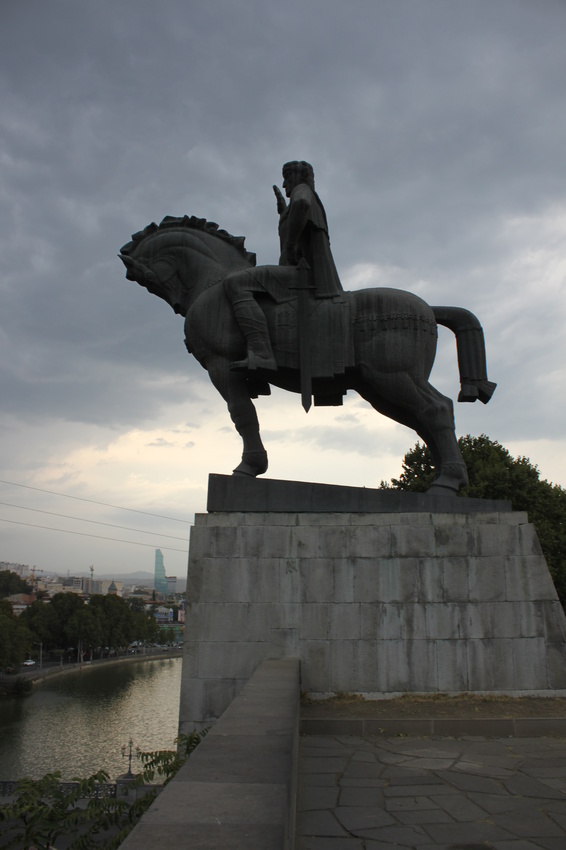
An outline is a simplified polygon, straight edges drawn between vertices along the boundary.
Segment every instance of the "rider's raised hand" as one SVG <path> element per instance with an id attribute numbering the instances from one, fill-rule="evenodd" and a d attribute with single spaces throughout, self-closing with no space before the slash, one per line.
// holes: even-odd
<path id="1" fill-rule="evenodd" d="M 287 206 L 285 199 L 277 185 L 273 185 L 273 189 L 276 197 L 277 203 L 277 211 L 280 215 L 286 210 Z"/>

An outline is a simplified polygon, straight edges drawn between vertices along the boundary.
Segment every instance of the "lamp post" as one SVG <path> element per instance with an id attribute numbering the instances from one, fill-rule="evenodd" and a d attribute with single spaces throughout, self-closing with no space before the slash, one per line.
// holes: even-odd
<path id="1" fill-rule="evenodd" d="M 42 641 L 34 641 L 33 643 L 35 644 L 39 644 L 40 648 L 40 673 L 42 673 Z"/>
<path id="2" fill-rule="evenodd" d="M 128 771 L 124 778 L 128 779 L 134 779 L 134 775 L 131 769 L 132 763 L 133 741 L 130 737 L 128 748 L 129 746 L 128 759 Z M 121 749 L 122 753 L 122 757 L 126 757 L 127 745 L 122 745 Z"/>

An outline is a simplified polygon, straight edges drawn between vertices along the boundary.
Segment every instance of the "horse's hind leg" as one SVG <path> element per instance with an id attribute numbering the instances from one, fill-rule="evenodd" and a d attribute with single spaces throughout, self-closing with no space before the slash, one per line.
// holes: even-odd
<path id="1" fill-rule="evenodd" d="M 467 482 L 467 470 L 459 449 L 456 437 L 452 401 L 440 393 L 427 381 L 417 382 L 409 373 L 383 374 L 372 374 L 369 370 L 364 373 L 364 385 L 356 388 L 360 393 L 376 410 L 414 430 L 430 449 L 436 471 L 436 478 L 428 492 L 439 494 L 456 494 Z"/>

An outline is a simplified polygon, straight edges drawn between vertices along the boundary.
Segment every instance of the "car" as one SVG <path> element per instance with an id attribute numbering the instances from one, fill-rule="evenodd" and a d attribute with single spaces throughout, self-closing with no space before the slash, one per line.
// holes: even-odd
<path id="1" fill-rule="evenodd" d="M 31 659 L 27 659 L 27 660 L 23 662 L 23 666 L 35 666 L 35 661 Z"/>

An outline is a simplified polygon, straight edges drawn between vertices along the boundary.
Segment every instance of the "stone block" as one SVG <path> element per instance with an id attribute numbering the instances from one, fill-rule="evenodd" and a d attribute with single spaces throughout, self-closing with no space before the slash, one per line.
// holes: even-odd
<path id="1" fill-rule="evenodd" d="M 566 650 L 564 642 L 556 643 L 546 643 L 546 664 L 548 679 L 548 687 L 555 690 L 566 690 Z"/>
<path id="2" fill-rule="evenodd" d="M 197 603 L 187 604 L 186 610 L 185 639 L 190 641 L 193 640 L 199 640 L 203 633 L 203 620 L 205 607 L 202 603 L 196 602 Z"/>
<path id="3" fill-rule="evenodd" d="M 468 526 L 453 523 L 449 524 L 436 525 L 434 529 L 435 537 L 435 555 L 438 557 L 452 556 L 469 557 L 473 556 L 475 540 L 473 530 Z"/>
<path id="4" fill-rule="evenodd" d="M 182 667 L 182 682 L 186 679 L 191 679 L 198 677 L 199 665 L 200 642 L 198 638 L 197 639 L 191 640 L 185 639 L 183 648 Z"/>
<path id="5" fill-rule="evenodd" d="M 430 557 L 435 555 L 435 533 L 432 525 L 420 526 L 396 526 L 391 527 L 391 556 L 394 558 L 405 558 L 410 557 L 415 558 Z"/>
<path id="6" fill-rule="evenodd" d="M 190 677 L 185 674 L 185 669 L 183 669 L 180 697 L 180 709 L 179 732 L 186 735 L 195 729 L 200 730 L 206 726 L 207 708 L 205 702 L 205 696 L 204 681 L 196 677 Z"/>
<path id="7" fill-rule="evenodd" d="M 331 648 L 329 640 L 304 640 L 301 656 L 302 662 L 301 670 L 302 676 L 302 686 L 305 691 L 316 693 L 328 693 L 330 689 L 329 685 L 331 674 Z"/>
<path id="8" fill-rule="evenodd" d="M 521 601 L 492 603 L 493 638 L 510 638 L 539 637 L 544 635 L 544 623 L 540 604 Z"/>
<path id="9" fill-rule="evenodd" d="M 375 603 L 384 601 L 380 596 L 381 590 L 378 578 L 378 573 L 381 568 L 381 560 L 369 558 L 352 558 L 350 562 L 352 567 L 354 589 L 353 598 L 355 602 Z M 394 574 L 395 570 L 395 565 L 388 566 L 388 562 L 384 561 L 384 570 L 390 569 Z"/>
<path id="10" fill-rule="evenodd" d="M 484 602 L 497 601 L 506 599 L 507 586 L 506 581 L 505 559 L 497 556 L 488 556 L 483 558 L 473 557 L 468 558 L 468 565 L 469 601 L 474 602 Z"/>
<path id="11" fill-rule="evenodd" d="M 297 600 L 300 594 L 300 576 L 298 560 L 294 558 L 286 557 L 279 559 L 279 585 L 280 591 L 279 598 L 281 602 L 291 602 Z"/>
<path id="12" fill-rule="evenodd" d="M 403 641 L 380 641 L 377 645 L 377 677 L 378 691 L 385 692 L 422 692 L 435 691 L 437 687 L 437 675 L 436 648 L 433 642 L 424 640 L 405 640 Z"/>
<path id="13" fill-rule="evenodd" d="M 466 642 L 461 640 L 437 640 L 435 643 L 437 663 L 437 683 L 439 692 L 465 692 L 470 689 L 468 671 L 468 656 Z"/>
<path id="14" fill-rule="evenodd" d="M 418 594 L 420 602 L 443 602 L 445 597 L 444 574 L 444 559 L 440 558 L 424 558 L 422 559 L 417 559 L 418 581 Z"/>
<path id="15" fill-rule="evenodd" d="M 269 526 L 244 526 L 239 528 L 238 543 L 238 548 L 233 554 L 249 558 L 286 558 L 292 550 L 293 529 L 286 526 L 277 525 Z"/>
<path id="16" fill-rule="evenodd" d="M 361 640 L 355 642 L 354 649 L 354 667 L 356 674 L 356 682 L 350 690 L 357 693 L 374 694 L 378 692 L 378 650 L 379 642 L 371 640 Z"/>
<path id="17" fill-rule="evenodd" d="M 521 545 L 521 550 L 524 554 L 542 558 L 544 557 L 535 529 L 533 525 L 525 523 L 519 526 L 520 541 Z"/>
<path id="18" fill-rule="evenodd" d="M 543 690 L 549 688 L 546 667 L 546 646 L 543 638 L 521 638 L 513 640 L 512 645 L 515 688 L 522 690 Z"/>
<path id="19" fill-rule="evenodd" d="M 352 640 L 332 640 L 331 645 L 330 674 L 330 679 L 328 689 L 333 692 L 351 692 L 356 690 L 358 680 L 355 661 L 355 646 L 356 642 Z"/>
<path id="20" fill-rule="evenodd" d="M 486 639 L 482 640 L 466 640 L 468 667 L 469 690 L 493 692 L 517 690 L 514 672 L 514 661 L 512 649 L 513 639 Z"/>
<path id="21" fill-rule="evenodd" d="M 392 531 L 391 526 L 368 526 L 361 527 L 355 526 L 348 528 L 347 545 L 347 553 L 349 557 L 356 558 L 386 558 L 391 555 L 392 545 Z"/>
<path id="22" fill-rule="evenodd" d="M 259 642 L 246 642 L 232 643 L 224 641 L 209 641 L 201 643 L 199 658 L 199 677 L 205 679 L 237 678 L 247 680 L 265 657 L 267 647 Z"/>
<path id="23" fill-rule="evenodd" d="M 318 602 L 332 602 L 334 599 L 334 584 L 332 571 L 329 567 L 328 561 L 320 558 L 300 558 L 299 563 L 300 582 L 301 592 L 300 601 L 305 603 Z"/>
<path id="24" fill-rule="evenodd" d="M 520 537 L 519 526 L 496 524 L 491 525 L 487 524 L 476 524 L 475 529 L 475 540 L 474 553 L 478 556 L 485 557 L 500 556 L 504 557 L 517 555 L 520 551 Z"/>
<path id="25" fill-rule="evenodd" d="M 208 556 L 211 554 L 211 536 L 208 528 L 195 525 L 191 528 L 190 535 L 190 541 L 189 546 L 191 555 L 191 559 L 197 560 L 196 559 Z"/>
<path id="26" fill-rule="evenodd" d="M 561 603 L 557 601 L 545 601 L 540 604 L 540 615 L 544 624 L 544 634 L 548 643 L 553 644 L 562 644 L 566 647 L 566 618 Z"/>
<path id="27" fill-rule="evenodd" d="M 246 632 L 245 641 L 254 642 L 261 642 L 268 633 L 269 629 L 272 625 L 288 625 L 287 621 L 283 624 L 283 620 L 286 614 L 286 609 L 290 606 L 280 605 L 275 605 L 271 603 L 252 603 L 240 606 L 244 609 L 246 620 Z"/>
<path id="28" fill-rule="evenodd" d="M 296 628 L 270 628 L 269 633 L 269 647 L 267 657 L 274 660 L 298 657 L 300 656 L 300 651 L 299 630 Z"/>
<path id="29" fill-rule="evenodd" d="M 254 610 L 258 607 L 262 609 L 263 613 L 261 621 L 258 621 L 258 631 L 264 623 L 265 625 L 262 634 L 265 634 L 269 628 L 301 628 L 303 613 L 303 607 L 298 603 L 275 602 L 269 605 L 260 606 L 254 605 L 250 605 L 250 620 Z M 250 630 L 250 639 L 258 640 L 261 638 L 256 635 L 256 631 L 254 628 L 253 637 Z"/>
<path id="30" fill-rule="evenodd" d="M 397 603 L 386 604 L 382 603 L 360 603 L 360 623 L 362 640 L 399 640 L 401 636 L 401 606 Z"/>
<path id="31" fill-rule="evenodd" d="M 407 603 L 419 601 L 419 559 L 412 557 L 407 558 L 394 558 L 387 560 L 380 560 L 376 571 L 377 587 L 377 600 L 385 602 L 400 602 Z"/>
<path id="32" fill-rule="evenodd" d="M 240 527 L 220 527 L 213 529 L 212 542 L 212 550 L 211 554 L 216 558 L 228 557 L 232 557 L 239 554 L 240 550 L 239 544 L 240 532 Z"/>
<path id="33" fill-rule="evenodd" d="M 516 556 L 507 558 L 505 563 L 507 591 L 505 596 L 509 600 L 548 600 L 557 601 L 557 594 L 544 558 L 537 556 L 526 556 L 518 553 Z"/>
<path id="34" fill-rule="evenodd" d="M 444 602 L 464 602 L 469 600 L 469 582 L 468 559 L 461 557 L 456 557 L 452 556 L 441 560 L 443 575 Z"/>
<path id="35" fill-rule="evenodd" d="M 203 586 L 203 562 L 205 559 L 201 556 L 192 559 L 189 566 L 187 576 L 187 598 L 191 599 L 194 602 L 198 602 L 201 597 Z"/>
<path id="36" fill-rule="evenodd" d="M 258 603 L 268 603 L 281 598 L 281 588 L 280 584 L 281 574 L 281 560 L 275 557 L 271 558 L 263 557 L 259 559 L 241 559 L 244 563 L 244 568 L 248 575 L 249 596 L 247 601 Z"/>
<path id="37" fill-rule="evenodd" d="M 303 640 L 326 640 L 331 638 L 331 615 L 332 603 L 309 603 L 302 606 L 301 631 Z"/>
<path id="38" fill-rule="evenodd" d="M 250 602 L 250 595 L 249 578 L 245 571 L 241 571 L 241 565 L 238 559 L 208 557 L 202 559 L 202 592 L 200 598 L 209 603 L 236 602 Z M 187 594 L 187 601 L 191 602 L 191 597 Z M 191 569 L 189 565 L 189 575 Z"/>
<path id="39" fill-rule="evenodd" d="M 465 640 L 469 638 L 483 638 L 491 635 L 491 610 L 488 605 L 464 603 L 449 603 L 445 604 L 428 605 L 426 611 L 426 627 L 427 637 L 432 640 L 441 639 L 456 640 L 454 639 Z"/>
<path id="40" fill-rule="evenodd" d="M 204 721 L 213 721 L 220 717 L 232 702 L 245 683 L 234 678 L 223 678 L 221 679 L 208 679 L 203 682 Z"/>
<path id="41" fill-rule="evenodd" d="M 298 526 L 295 530 L 293 537 L 293 547 L 292 556 L 302 559 L 315 559 L 320 557 L 320 551 L 319 528 L 313 525 L 311 526 Z"/>
<path id="42" fill-rule="evenodd" d="M 354 580 L 353 559 L 349 557 L 340 559 L 337 558 L 332 560 L 333 583 L 334 591 L 334 599 L 346 602 L 354 602 Z"/>
<path id="43" fill-rule="evenodd" d="M 400 635 L 404 641 L 413 640 L 425 640 L 427 637 L 427 612 L 431 606 L 423 603 L 406 603 L 401 605 L 396 606 L 400 622 Z"/>
<path id="44" fill-rule="evenodd" d="M 202 628 L 206 634 L 212 637 L 214 641 L 231 642 L 244 642 L 248 640 L 248 605 L 241 603 L 217 603 L 213 604 L 202 605 Z M 190 637 L 195 640 L 193 623 L 187 623 Z M 193 620 L 192 616 L 188 619 Z"/>
<path id="45" fill-rule="evenodd" d="M 330 631 L 329 636 L 334 642 L 346 640 L 355 640 L 361 637 L 360 606 L 358 603 L 345 603 L 337 602 L 329 606 L 330 620 Z"/>
<path id="46" fill-rule="evenodd" d="M 346 535 L 350 530 L 340 524 L 335 526 L 324 526 L 320 527 L 318 532 L 319 542 L 319 552 L 321 558 L 332 559 L 344 558 L 346 555 Z"/>

